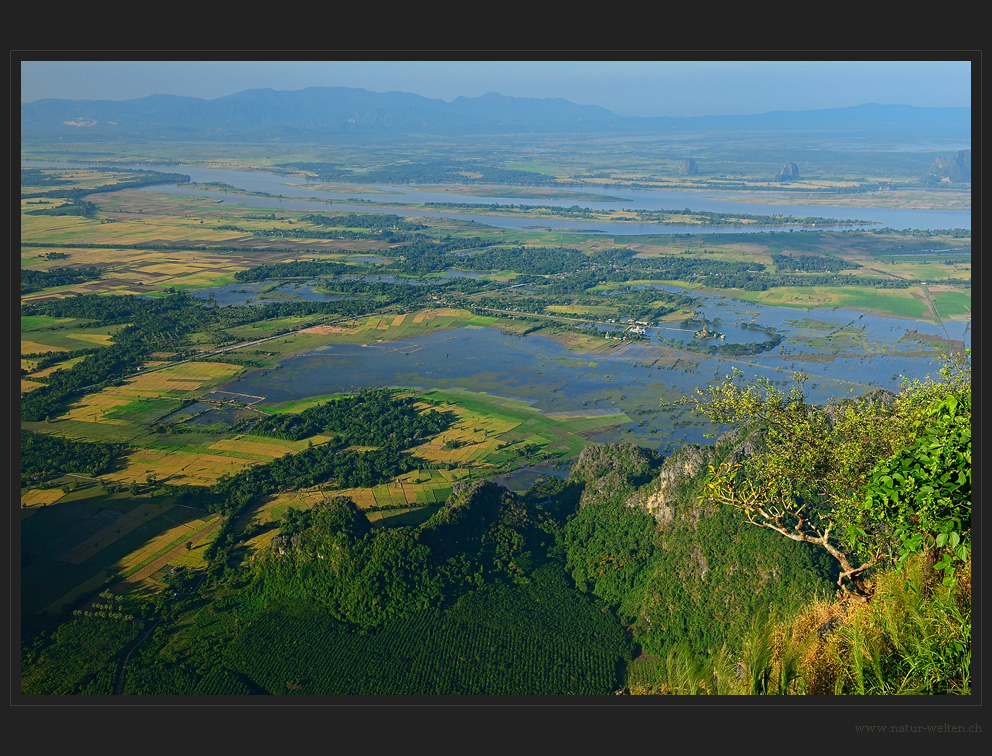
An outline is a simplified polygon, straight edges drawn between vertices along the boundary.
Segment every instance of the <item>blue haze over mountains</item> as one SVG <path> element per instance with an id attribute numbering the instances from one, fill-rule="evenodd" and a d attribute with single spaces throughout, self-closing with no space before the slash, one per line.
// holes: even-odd
<path id="1" fill-rule="evenodd" d="M 566 100 L 511 97 L 490 93 L 477 97 L 459 97 L 449 102 L 401 92 L 378 93 L 363 89 L 340 87 L 313 87 L 294 91 L 253 89 L 211 100 L 163 94 L 123 101 L 47 99 L 21 104 L 21 137 L 31 139 L 59 138 L 92 139 L 141 137 L 163 139 L 302 138 L 352 134 L 367 135 L 413 133 L 447 134 L 608 132 L 634 133 L 808 130 L 869 134 L 875 132 L 938 135 L 952 138 L 971 139 L 971 108 L 926 108 L 903 105 L 864 104 L 852 107 L 796 111 L 776 111 L 762 114 L 681 117 L 623 117 L 597 106 L 575 104 Z"/>

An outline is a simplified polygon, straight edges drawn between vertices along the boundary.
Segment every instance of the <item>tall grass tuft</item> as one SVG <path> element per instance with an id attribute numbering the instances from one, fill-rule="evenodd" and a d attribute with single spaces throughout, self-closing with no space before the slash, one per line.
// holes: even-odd
<path id="1" fill-rule="evenodd" d="M 670 648 L 665 659 L 665 665 L 667 684 L 667 693 L 675 695 L 699 695 L 707 693 L 706 680 L 706 674 L 704 670 L 704 662 L 683 645 Z"/>
<path id="2" fill-rule="evenodd" d="M 730 695 L 739 693 L 738 670 L 738 665 L 728 646 L 724 644 L 707 658 L 705 680 L 707 693 L 711 695 Z"/>
<path id="3" fill-rule="evenodd" d="M 773 658 L 775 650 L 773 639 L 774 624 L 769 618 L 753 620 L 750 630 L 744 638 L 742 649 L 742 664 L 747 687 L 744 692 L 751 695 L 765 695 L 771 693 L 770 685 L 772 677 Z"/>
<path id="4" fill-rule="evenodd" d="M 906 561 L 901 568 L 882 571 L 875 576 L 875 589 L 870 601 L 861 605 L 832 600 L 814 602 L 787 619 L 755 618 L 737 653 L 723 646 L 701 659 L 684 646 L 670 650 L 664 664 L 667 680 L 663 692 L 679 695 L 963 695 L 971 693 L 971 562 L 964 563 L 949 586 L 927 581 L 921 558 Z"/>
<path id="5" fill-rule="evenodd" d="M 952 585 L 934 585 L 926 580 L 920 559 L 904 564 L 903 570 L 882 572 L 878 577 L 876 591 L 870 604 L 852 615 L 839 632 L 835 650 L 845 674 L 838 676 L 835 686 L 836 692 L 869 695 L 925 695 L 970 693 L 971 630 L 970 607 L 970 579 L 960 579 L 970 575 L 970 561 L 959 570 L 959 579 Z"/>
<path id="6" fill-rule="evenodd" d="M 777 661 L 776 688 L 775 692 L 779 695 L 788 695 L 792 693 L 802 693 L 804 681 L 802 669 L 803 647 L 801 640 L 795 637 L 793 628 L 790 624 L 783 627 L 777 646 Z"/>

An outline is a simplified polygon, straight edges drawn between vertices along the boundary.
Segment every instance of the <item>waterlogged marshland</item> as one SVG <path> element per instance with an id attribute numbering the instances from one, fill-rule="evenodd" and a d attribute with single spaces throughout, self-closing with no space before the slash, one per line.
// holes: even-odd
<path id="1" fill-rule="evenodd" d="M 777 347 L 756 355 L 736 357 L 709 356 L 673 347 L 668 341 L 674 338 L 697 349 L 707 343 L 693 337 L 692 331 L 673 326 L 647 327 L 645 338 L 597 348 L 592 352 L 579 352 L 540 332 L 518 337 L 493 328 L 457 328 L 405 339 L 373 341 L 363 344 L 333 344 L 282 360 L 280 369 L 248 372 L 224 388 L 263 398 L 262 405 L 274 406 L 317 396 L 356 391 L 365 386 L 413 388 L 417 390 L 456 389 L 523 400 L 542 413 L 624 413 L 631 421 L 589 434 L 590 440 L 601 442 L 626 440 L 667 453 L 685 443 L 704 443 L 704 434 L 715 430 L 684 407 L 662 407 L 719 379 L 736 367 L 749 376 L 764 376 L 787 385 L 797 371 L 812 376 L 807 386 L 813 402 L 826 403 L 881 387 L 897 391 L 903 379 L 921 378 L 932 373 L 937 352 L 949 336 L 970 345 L 970 333 L 962 322 L 951 322 L 942 327 L 926 322 L 882 317 L 852 310 L 832 309 L 806 311 L 757 305 L 714 296 L 701 296 L 699 312 L 737 343 L 767 339 L 765 333 L 741 328 L 740 323 L 756 323 L 784 337 Z"/>

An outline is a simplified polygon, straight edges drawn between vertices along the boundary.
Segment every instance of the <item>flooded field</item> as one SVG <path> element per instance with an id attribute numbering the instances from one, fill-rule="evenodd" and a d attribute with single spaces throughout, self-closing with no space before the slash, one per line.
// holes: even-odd
<path id="1" fill-rule="evenodd" d="M 898 389 L 903 378 L 921 378 L 934 372 L 934 345 L 943 343 L 941 329 L 933 324 L 873 316 L 849 310 L 797 311 L 793 309 L 765 307 L 712 296 L 700 308 L 707 318 L 722 318 L 729 326 L 743 320 L 771 327 L 785 337 L 779 346 L 766 353 L 747 357 L 697 356 L 658 341 L 658 328 L 644 340 L 619 343 L 581 354 L 540 333 L 523 336 L 508 335 L 493 328 L 465 328 L 436 332 L 414 338 L 365 344 L 335 344 L 284 360 L 280 370 L 251 372 L 227 385 L 228 390 L 261 397 L 260 405 L 276 405 L 329 394 L 354 391 L 367 386 L 457 389 L 522 400 L 545 414 L 598 411 L 625 413 L 633 422 L 588 435 L 595 442 L 628 441 L 667 453 L 685 443 L 708 443 L 704 434 L 716 430 L 685 407 L 662 406 L 720 379 L 738 367 L 748 376 L 763 376 L 787 386 L 796 371 L 811 375 L 807 387 L 812 401 L 821 404 L 864 393 L 874 388 Z M 947 324 L 960 327 L 962 337 L 970 338 L 961 324 Z"/>

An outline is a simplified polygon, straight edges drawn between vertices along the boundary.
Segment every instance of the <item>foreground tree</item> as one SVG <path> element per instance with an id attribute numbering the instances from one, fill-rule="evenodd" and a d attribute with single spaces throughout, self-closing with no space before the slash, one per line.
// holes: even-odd
<path id="1" fill-rule="evenodd" d="M 742 428 L 744 439 L 722 464 L 711 466 L 702 498 L 741 510 L 749 522 L 795 540 L 818 545 L 837 560 L 839 596 L 863 598 L 871 592 L 865 574 L 882 561 L 924 550 L 930 563 L 950 571 L 954 563 L 966 558 L 970 547 L 970 352 L 944 366 L 938 379 L 907 384 L 898 396 L 879 391 L 823 409 L 808 403 L 804 391 L 806 375 L 795 375 L 795 385 L 784 393 L 763 377 L 746 384 L 740 371 L 704 391 L 697 389 L 699 407 L 715 422 Z"/>

